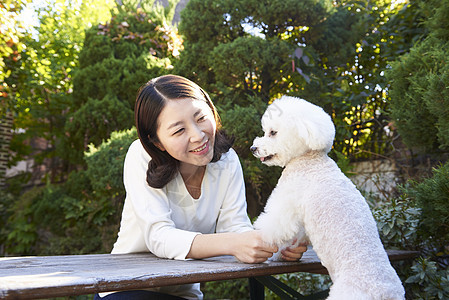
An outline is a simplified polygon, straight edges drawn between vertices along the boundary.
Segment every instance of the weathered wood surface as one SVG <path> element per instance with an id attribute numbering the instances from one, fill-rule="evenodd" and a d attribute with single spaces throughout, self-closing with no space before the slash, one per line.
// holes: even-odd
<path id="1" fill-rule="evenodd" d="M 8 257 L 0 258 L 0 299 L 34 299 L 87 294 L 100 292 L 147 288 L 171 285 L 251 277 L 296 272 L 324 273 L 325 269 L 312 249 L 304 254 L 300 262 L 268 262 L 260 264 L 247 264 L 238 262 L 234 257 L 225 256 L 201 260 L 178 261 L 158 258 L 149 253 L 129 254 L 105 254 L 60 256 Z M 388 251 L 391 261 L 413 258 L 417 253 L 406 251 Z"/>

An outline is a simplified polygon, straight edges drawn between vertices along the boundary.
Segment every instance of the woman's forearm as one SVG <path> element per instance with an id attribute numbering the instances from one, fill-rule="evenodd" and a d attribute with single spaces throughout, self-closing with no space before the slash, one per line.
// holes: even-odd
<path id="1" fill-rule="evenodd" d="M 258 231 L 249 231 L 242 233 L 236 233 L 232 232 L 212 234 L 203 234 L 197 235 L 194 239 L 187 257 L 197 259 L 223 255 L 233 255 L 242 262 L 251 263 L 257 263 L 266 261 L 270 257 L 278 250 L 277 247 L 271 246 L 264 243 Z"/>
<path id="2" fill-rule="evenodd" d="M 187 258 L 199 259 L 217 256 L 224 255 L 233 255 L 232 248 L 232 237 L 236 235 L 236 233 L 220 233 L 216 234 L 200 234 L 195 237 L 192 243 L 191 248 L 188 254 L 187 253 Z"/>

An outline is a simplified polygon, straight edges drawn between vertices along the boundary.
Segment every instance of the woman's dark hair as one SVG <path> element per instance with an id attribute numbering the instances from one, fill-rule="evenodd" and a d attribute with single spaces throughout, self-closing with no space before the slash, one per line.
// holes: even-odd
<path id="1" fill-rule="evenodd" d="M 135 105 L 135 118 L 138 135 L 141 142 L 144 148 L 151 157 L 148 167 L 146 180 L 151 187 L 156 188 L 162 188 L 177 175 L 179 168 L 179 161 L 174 158 L 165 151 L 161 151 L 155 144 L 159 141 L 156 133 L 158 128 L 158 117 L 165 106 L 167 100 L 185 99 L 187 98 L 194 99 L 206 102 L 212 111 L 217 127 L 215 136 L 214 151 L 212 162 L 216 162 L 220 159 L 222 154 L 227 152 L 231 147 L 234 140 L 226 135 L 220 128 L 220 119 L 217 111 L 209 96 L 203 89 L 193 82 L 183 77 L 175 75 L 165 75 L 153 79 L 148 82 L 139 89 Z"/>

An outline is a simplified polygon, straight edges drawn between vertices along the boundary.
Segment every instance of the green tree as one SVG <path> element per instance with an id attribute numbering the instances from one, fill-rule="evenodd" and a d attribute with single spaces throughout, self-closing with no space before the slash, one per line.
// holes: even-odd
<path id="1" fill-rule="evenodd" d="M 26 47 L 20 39 L 25 35 L 25 27 L 19 18 L 21 9 L 26 5 L 27 1 L 18 1 L 11 0 L 0 2 L 0 92 L 0 188 L 3 188 L 5 184 L 5 173 L 7 166 L 10 150 L 11 134 L 13 119 L 13 115 L 12 111 L 14 107 L 13 97 L 11 97 L 11 87 L 14 88 L 17 82 L 6 82 L 5 78 L 9 77 L 12 69 L 20 65 L 21 57 L 20 52 Z"/>
<path id="2" fill-rule="evenodd" d="M 318 26 L 300 34 L 305 40 L 305 45 L 299 55 L 295 53 L 294 58 L 298 71 L 306 81 L 299 84 L 301 88 L 295 93 L 324 107 L 332 116 L 337 129 L 334 149 L 354 159 L 366 159 L 377 154 L 387 155 L 394 149 L 390 147 L 391 139 L 386 133 L 384 128 L 388 127 L 390 120 L 385 112 L 389 106 L 388 91 L 389 83 L 383 74 L 389 67 L 388 62 L 399 54 L 407 51 L 421 34 L 418 27 L 419 17 L 405 6 L 391 1 L 337 1 L 330 15 Z"/>
<path id="3" fill-rule="evenodd" d="M 449 249 L 444 249 L 447 245 L 449 238 L 449 161 L 433 170 L 433 175 L 420 181 L 413 181 L 405 188 L 405 192 L 410 196 L 421 210 L 420 221 L 418 225 L 419 234 L 422 239 L 427 241 L 430 249 L 449 253 Z"/>
<path id="4" fill-rule="evenodd" d="M 19 15 L 22 8 L 26 5 L 27 1 L 21 0 L 18 1 L 10 0 L 8 1 L 3 1 L 0 4 L 0 25 L 0 83 L 0 118 L 3 117 L 7 110 L 10 110 L 13 105 L 9 90 L 10 86 L 4 80 L 9 77 L 12 69 L 21 59 L 20 52 L 26 47 L 20 39 L 25 35 L 25 27 L 19 19 Z"/>
<path id="5" fill-rule="evenodd" d="M 428 31 L 428 35 L 411 48 L 409 53 L 405 54 L 392 63 L 392 67 L 387 76 L 391 81 L 391 115 L 403 140 L 408 146 L 421 148 L 421 152 L 427 151 L 432 152 L 447 151 L 449 147 L 449 93 L 447 86 L 449 79 L 449 27 L 446 21 L 449 11 L 449 1 L 417 1 L 419 11 L 424 19 L 424 26 Z"/>
<path id="6" fill-rule="evenodd" d="M 173 5 L 166 9 L 161 6 L 153 6 L 153 2 L 139 6 L 137 1 L 129 1 L 113 10 L 108 22 L 95 25 L 75 38 L 67 34 L 57 34 L 68 28 L 55 26 L 60 17 L 50 8 L 40 11 L 41 26 L 38 40 L 30 40 L 30 50 L 24 54 L 26 64 L 22 69 L 23 82 L 30 81 L 33 91 L 17 90 L 16 94 L 22 102 L 19 118 L 21 127 L 27 129 L 26 138 L 32 132 L 48 138 L 49 144 L 54 150 L 55 160 L 72 167 L 63 169 L 59 167 L 60 178 L 49 178 L 44 187 L 37 187 L 25 193 L 13 194 L 17 198 L 5 208 L 1 202 L 0 215 L 9 224 L 2 229 L 2 239 L 8 252 L 20 254 L 41 254 L 86 253 L 110 251 L 117 232 L 125 193 L 122 182 L 123 159 L 130 143 L 137 138 L 135 130 L 110 134 L 116 128 L 130 128 L 133 123 L 133 103 L 138 87 L 153 77 L 167 72 L 182 46 L 182 41 L 173 27 L 167 24 L 167 20 L 174 12 Z M 64 74 L 64 81 L 56 82 Z M 39 156 L 31 156 L 39 163 Z M 49 36 L 52 30 L 56 30 L 54 36 Z M 36 71 L 28 71 L 34 65 Z M 42 45 L 41 38 L 46 41 Z"/>
<path id="7" fill-rule="evenodd" d="M 289 82 L 284 82 L 287 77 L 286 72 L 291 69 L 291 61 L 289 57 L 296 47 L 286 39 L 289 32 L 307 25 L 312 26 L 325 17 L 330 6 L 330 1 L 309 0 L 305 1 L 232 1 L 224 0 L 202 1 L 191 0 L 181 14 L 180 32 L 185 36 L 184 50 L 177 66 L 177 71 L 190 77 L 210 92 L 219 95 L 224 95 L 219 99 L 225 99 L 236 104 L 248 104 L 247 96 L 256 95 L 266 103 L 275 96 L 277 91 L 288 88 Z"/>
<path id="8" fill-rule="evenodd" d="M 23 159 L 24 155 L 30 154 L 30 150 L 23 147 L 24 140 L 35 138 L 42 138 L 44 146 L 33 154 L 37 165 L 46 165 L 50 180 L 55 181 L 60 180 L 67 168 L 66 160 L 67 151 L 60 145 L 65 136 L 64 126 L 73 87 L 71 82 L 73 71 L 78 63 L 78 55 L 84 41 L 84 31 L 92 22 L 96 23 L 108 17 L 111 1 L 76 2 L 53 1 L 38 7 L 36 13 L 39 20 L 36 37 L 27 34 L 20 40 L 25 46 L 20 53 L 21 59 L 8 68 L 9 72 L 5 80 L 10 89 L 15 115 L 15 129 L 22 129 L 21 133 L 15 134 L 11 143 L 11 147 L 15 154 L 10 163 Z"/>
<path id="9" fill-rule="evenodd" d="M 80 53 L 79 62 L 79 68 L 76 72 L 73 79 L 73 100 L 69 108 L 68 117 L 65 128 L 70 138 L 66 140 L 68 148 L 72 149 L 70 153 L 72 162 L 79 164 L 82 160 L 82 154 L 87 148 L 88 144 L 92 143 L 97 146 L 114 131 L 131 128 L 134 123 L 134 116 L 133 112 L 135 96 L 139 87 L 152 78 L 166 73 L 171 67 L 172 62 L 177 56 L 182 45 L 182 41 L 178 35 L 176 29 L 167 23 L 167 19 L 174 14 L 174 0 L 167 11 L 153 4 L 152 0 L 145 5 L 138 7 L 137 2 L 129 1 L 117 7 L 112 13 L 112 17 L 107 23 L 94 26 L 87 31 L 83 49 Z"/>

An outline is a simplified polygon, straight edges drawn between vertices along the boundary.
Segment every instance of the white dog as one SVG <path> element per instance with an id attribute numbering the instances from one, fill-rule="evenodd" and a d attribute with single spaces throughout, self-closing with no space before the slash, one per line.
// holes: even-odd
<path id="1" fill-rule="evenodd" d="M 272 102 L 262 117 L 262 125 L 265 135 L 255 139 L 251 150 L 264 164 L 285 167 L 277 184 L 268 200 L 263 213 L 259 216 L 254 225 L 256 229 L 260 229 L 266 242 L 282 248 L 296 239 L 300 242 L 310 242 L 322 263 L 327 269 L 333 282 L 328 299 L 360 300 L 369 299 L 404 299 L 404 290 L 400 280 L 390 263 L 379 237 L 375 221 L 364 198 L 354 185 L 341 171 L 336 164 L 327 154 L 331 149 L 335 133 L 335 129 L 330 116 L 319 107 L 299 98 L 285 96 Z"/>

